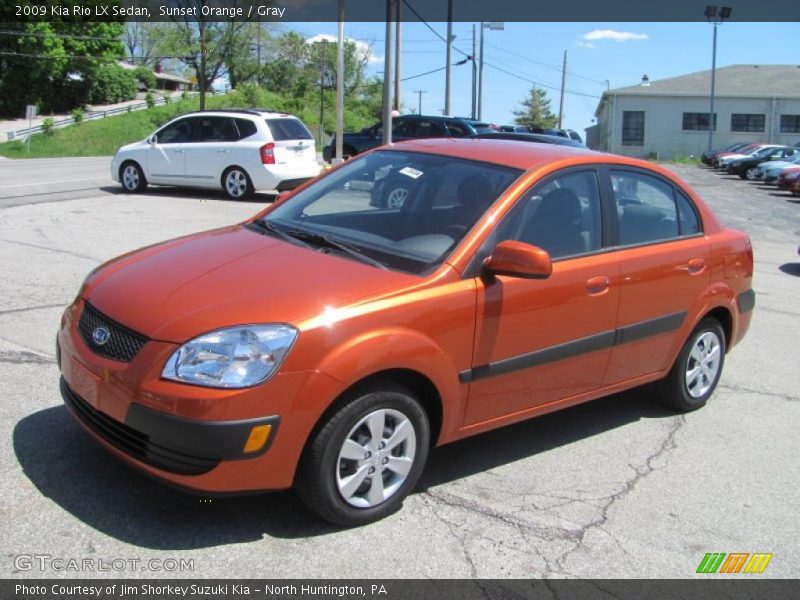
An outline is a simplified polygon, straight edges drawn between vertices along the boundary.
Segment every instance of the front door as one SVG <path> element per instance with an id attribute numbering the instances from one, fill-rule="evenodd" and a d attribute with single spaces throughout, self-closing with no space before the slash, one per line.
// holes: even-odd
<path id="1" fill-rule="evenodd" d="M 488 241 L 488 253 L 500 241 L 512 239 L 535 245 L 548 251 L 553 261 L 553 274 L 544 279 L 524 279 L 504 276 L 476 278 L 477 294 L 477 318 L 472 370 L 462 374 L 462 380 L 471 382 L 464 426 L 468 426 L 531 409 L 597 389 L 601 386 L 613 342 L 619 291 L 619 268 L 615 253 L 604 252 L 598 173 L 594 169 L 580 168 L 561 172 L 539 183 L 519 201 L 498 226 Z"/>
<path id="2" fill-rule="evenodd" d="M 175 121 L 154 134 L 156 143 L 151 145 L 147 152 L 146 162 L 147 166 L 147 180 L 153 183 L 178 184 L 184 182 L 185 168 L 185 144 L 191 140 L 194 121 L 191 117 Z"/>
<path id="3" fill-rule="evenodd" d="M 228 162 L 228 158 L 239 136 L 232 118 L 220 116 L 195 116 L 196 124 L 192 141 L 183 145 L 186 163 L 185 172 L 187 183 L 205 187 L 210 186 L 221 185 L 220 177 L 222 169 Z"/>

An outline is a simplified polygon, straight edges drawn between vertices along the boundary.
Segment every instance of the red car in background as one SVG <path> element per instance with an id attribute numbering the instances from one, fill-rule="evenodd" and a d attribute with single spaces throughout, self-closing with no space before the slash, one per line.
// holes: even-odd
<path id="1" fill-rule="evenodd" d="M 788 167 L 779 174 L 776 182 L 777 188 L 784 190 L 796 190 L 795 186 L 798 181 L 800 181 L 800 166 L 795 167 Z"/>

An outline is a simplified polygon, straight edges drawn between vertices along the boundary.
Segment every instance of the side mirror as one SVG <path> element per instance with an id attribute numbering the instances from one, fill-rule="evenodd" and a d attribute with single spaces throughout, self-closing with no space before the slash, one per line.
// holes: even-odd
<path id="1" fill-rule="evenodd" d="M 485 259 L 483 266 L 486 271 L 494 275 L 505 275 L 513 277 L 532 279 L 541 279 L 549 277 L 552 273 L 552 265 L 549 253 L 541 248 L 522 242 L 507 239 L 496 246 L 491 256 Z"/>
<path id="2" fill-rule="evenodd" d="M 157 135 L 153 133 L 147 140 L 148 144 L 152 147 L 155 147 L 157 144 Z"/>

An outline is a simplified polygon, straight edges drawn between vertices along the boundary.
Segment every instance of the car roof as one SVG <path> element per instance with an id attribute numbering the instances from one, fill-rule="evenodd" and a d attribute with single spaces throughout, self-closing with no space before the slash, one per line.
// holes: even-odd
<path id="1" fill-rule="evenodd" d="M 624 165 L 639 166 L 650 170 L 661 171 L 648 162 L 619 155 L 597 152 L 583 147 L 501 139 L 475 138 L 429 138 L 397 142 L 384 150 L 401 150 L 422 152 L 495 164 L 526 170 L 557 161 L 573 162 L 577 164 L 588 163 L 612 163 Z"/>
<path id="2" fill-rule="evenodd" d="M 200 116 L 204 115 L 211 116 L 227 116 L 233 114 L 256 116 L 275 118 L 297 118 L 296 116 L 286 112 L 263 108 L 254 108 L 250 109 L 244 108 L 222 108 L 220 109 L 210 109 L 199 111 L 193 111 L 180 116 L 180 117 L 189 116 Z"/>
<path id="3" fill-rule="evenodd" d="M 493 132 L 489 133 L 474 134 L 472 137 L 484 139 L 504 139 L 514 141 L 537 142 L 585 148 L 585 146 L 567 137 L 553 135 L 522 132 Z"/>

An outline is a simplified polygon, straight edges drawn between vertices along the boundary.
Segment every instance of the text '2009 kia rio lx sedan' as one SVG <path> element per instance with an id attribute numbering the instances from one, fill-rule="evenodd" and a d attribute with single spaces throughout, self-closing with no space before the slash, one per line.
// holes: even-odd
<path id="1" fill-rule="evenodd" d="M 431 447 L 651 382 L 664 400 L 680 412 L 701 408 L 715 391 L 727 353 L 747 332 L 754 304 L 752 248 L 747 235 L 722 226 L 692 189 L 666 169 L 639 160 L 565 147 L 507 140 L 417 140 L 381 148 L 346 162 L 243 223 L 169 241 L 113 259 L 90 274 L 63 316 L 58 338 L 62 396 L 73 415 L 94 438 L 123 461 L 179 487 L 204 494 L 296 488 L 303 500 L 321 516 L 339 525 L 365 524 L 395 511 L 417 482 Z M 403 188 L 403 203 L 387 203 L 378 198 Z"/>

